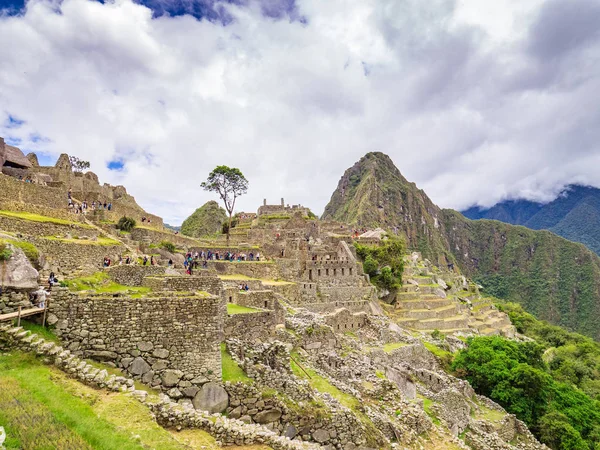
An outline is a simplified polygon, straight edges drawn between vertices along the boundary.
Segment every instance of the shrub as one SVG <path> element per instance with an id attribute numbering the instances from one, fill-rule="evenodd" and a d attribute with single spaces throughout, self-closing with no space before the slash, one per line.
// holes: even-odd
<path id="1" fill-rule="evenodd" d="M 129 232 L 134 228 L 135 228 L 137 223 L 136 223 L 135 219 L 126 216 L 122 216 L 119 220 L 116 226 L 118 230 Z"/>
<path id="2" fill-rule="evenodd" d="M 176 246 L 172 242 L 166 241 L 162 241 L 161 243 L 160 241 L 159 247 L 171 253 L 174 253 L 176 250 Z"/>
<path id="3" fill-rule="evenodd" d="M 0 261 L 5 261 L 9 260 L 12 255 L 12 252 L 10 248 L 6 243 L 1 243 L 0 241 Z"/>
<path id="4" fill-rule="evenodd" d="M 378 271 L 379 264 L 373 257 L 369 255 L 365 260 L 363 264 L 363 269 L 365 273 L 372 277 L 376 275 Z"/>

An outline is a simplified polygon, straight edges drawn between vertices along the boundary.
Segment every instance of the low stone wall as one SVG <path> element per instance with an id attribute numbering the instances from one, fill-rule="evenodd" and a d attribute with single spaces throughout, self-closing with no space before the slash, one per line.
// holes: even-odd
<path id="1" fill-rule="evenodd" d="M 225 321 L 224 334 L 227 339 L 231 338 L 251 340 L 256 339 L 264 339 L 275 334 L 275 328 L 278 323 L 275 311 L 261 311 L 252 313 L 228 315 Z"/>
<path id="2" fill-rule="evenodd" d="M 34 305 L 30 301 L 28 292 L 3 292 L 0 296 L 0 314 L 5 314 L 14 312 L 18 311 L 19 306 L 26 308 L 30 308 Z"/>
<path id="3" fill-rule="evenodd" d="M 50 305 L 50 312 L 56 325 L 56 333 L 74 354 L 111 362 L 146 383 L 164 388 L 173 397 L 181 396 L 183 389 L 221 378 L 221 355 L 220 351 L 225 315 L 225 306 L 220 297 L 213 296 L 206 298 L 193 296 L 181 297 L 148 297 L 137 299 L 122 296 L 112 297 L 90 296 L 83 297 L 59 288 L 54 291 Z M 180 393 L 172 392 L 175 387 Z"/>
<path id="4" fill-rule="evenodd" d="M 252 278 L 275 279 L 280 278 L 280 275 L 277 264 L 270 262 L 238 262 L 218 261 L 212 260 L 207 262 L 209 269 L 217 272 L 219 274 L 228 275 L 241 274 Z"/>
<path id="5" fill-rule="evenodd" d="M 172 232 L 162 231 L 137 227 L 132 230 L 130 235 L 133 240 L 141 242 L 145 242 L 151 244 L 159 244 L 164 241 L 170 242 L 180 247 L 186 248 L 192 246 L 197 246 L 197 240 L 178 234 L 177 235 Z"/>
<path id="6" fill-rule="evenodd" d="M 164 274 L 166 271 L 166 267 L 146 265 L 148 266 L 138 265 L 117 265 L 105 269 L 106 272 L 113 281 L 119 284 L 127 286 L 143 286 L 144 277 Z"/>
<path id="7" fill-rule="evenodd" d="M 190 275 L 174 276 L 167 275 L 165 276 L 149 276 L 145 277 L 142 284 L 155 290 L 180 291 L 190 292 L 199 291 L 204 291 L 214 295 L 221 296 L 223 289 L 223 284 L 219 278 L 213 273 L 206 271 L 197 271 L 198 275 L 188 276 Z"/>
<path id="8" fill-rule="evenodd" d="M 26 235 L 37 236 L 55 236 L 57 235 L 64 236 L 68 234 L 72 236 L 95 238 L 100 233 L 96 229 L 75 224 L 70 225 L 45 222 L 38 222 L 10 217 L 0 215 L 0 230 Z"/>
<path id="9" fill-rule="evenodd" d="M 70 242 L 40 238 L 32 238 L 27 239 L 35 245 L 45 258 L 44 271 L 53 271 L 64 276 L 75 276 L 90 275 L 102 269 L 104 257 L 108 257 L 115 261 L 125 251 L 125 247 L 121 245 L 99 245 L 92 243 L 84 243 Z"/>

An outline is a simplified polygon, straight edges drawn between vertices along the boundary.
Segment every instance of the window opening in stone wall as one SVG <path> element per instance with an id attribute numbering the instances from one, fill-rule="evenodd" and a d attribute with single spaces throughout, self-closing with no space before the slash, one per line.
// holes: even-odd
<path id="1" fill-rule="evenodd" d="M 333 270 L 333 275 L 336 276 L 336 272 L 337 270 L 335 267 Z"/>
<path id="2" fill-rule="evenodd" d="M 325 274 L 327 276 L 329 276 L 329 269 L 328 268 L 324 270 L 326 271 Z"/>
<path id="3" fill-rule="evenodd" d="M 318 269 L 318 271 L 317 276 L 320 277 L 321 275 L 321 269 Z"/>
<path id="4" fill-rule="evenodd" d="M 341 268 L 341 275 L 344 276 L 344 268 Z"/>
<path id="5" fill-rule="evenodd" d="M 352 268 L 349 268 L 349 276 L 352 276 Z"/>
<path id="6" fill-rule="evenodd" d="M 268 301 L 264 301 L 264 305 L 266 309 L 268 306 Z"/>
<path id="7" fill-rule="evenodd" d="M 312 277 L 312 269 L 309 269 L 309 280 L 313 281 L 311 280 L 313 279 Z"/>

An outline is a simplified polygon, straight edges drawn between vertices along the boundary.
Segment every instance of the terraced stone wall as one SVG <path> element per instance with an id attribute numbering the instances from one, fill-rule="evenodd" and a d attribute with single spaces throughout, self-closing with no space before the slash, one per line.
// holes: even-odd
<path id="1" fill-rule="evenodd" d="M 34 236 L 55 236 L 59 235 L 64 236 L 68 234 L 81 237 L 98 237 L 99 231 L 93 228 L 88 228 L 74 224 L 70 225 L 64 224 L 59 224 L 48 222 L 38 222 L 4 216 L 0 215 L 0 230 Z"/>
<path id="2" fill-rule="evenodd" d="M 223 291 L 223 284 L 217 276 L 206 271 L 197 271 L 198 275 L 188 276 L 189 275 L 175 276 L 149 276 L 143 279 L 143 285 L 154 290 L 191 292 L 198 291 L 204 291 L 214 295 L 221 296 Z"/>
<path id="3" fill-rule="evenodd" d="M 113 261 L 117 261 L 119 256 L 126 250 L 122 245 L 99 245 L 92 242 L 86 243 L 80 243 L 68 241 L 54 240 L 33 237 L 26 240 L 34 244 L 43 255 L 45 259 L 44 270 L 49 271 L 53 271 L 57 274 L 72 276 L 74 275 L 81 276 L 90 275 L 102 269 L 104 257 L 109 257 Z"/>
<path id="4" fill-rule="evenodd" d="M 186 248 L 190 246 L 197 245 L 197 241 L 193 239 L 180 235 L 177 235 L 170 231 L 162 231 L 145 228 L 136 227 L 131 232 L 131 239 L 138 241 L 157 245 L 164 241 L 170 242 L 178 246 Z M 139 224 L 139 218 L 136 218 Z"/>
<path id="5" fill-rule="evenodd" d="M 193 379 L 221 380 L 221 361 L 220 344 L 222 340 L 225 315 L 225 305 L 221 298 L 214 296 L 204 298 L 191 296 L 187 297 L 148 297 L 137 299 L 124 296 L 110 297 L 94 296 L 80 297 L 61 288 L 54 292 L 50 306 L 50 313 L 56 317 L 56 332 L 67 347 L 78 355 L 112 362 L 123 368 L 136 378 L 140 378 L 149 384 L 160 385 L 166 390 L 178 385 L 189 387 Z"/>
<path id="6" fill-rule="evenodd" d="M 208 262 L 208 269 L 215 271 L 219 274 L 228 274 L 232 275 L 237 274 L 241 274 L 252 278 L 267 279 L 276 279 L 280 278 L 280 272 L 277 264 L 270 262 L 237 262 L 217 261 L 213 260 Z"/>
<path id="7" fill-rule="evenodd" d="M 227 339 L 234 338 L 247 340 L 258 339 L 263 339 L 274 334 L 275 328 L 278 323 L 275 311 L 261 311 L 252 313 L 228 315 L 225 321 L 224 334 Z"/>
<path id="8" fill-rule="evenodd" d="M 149 266 L 137 265 L 117 265 L 104 269 L 110 278 L 116 283 L 127 286 L 142 286 L 145 277 L 159 275 L 164 275 L 166 268 L 164 267 L 147 265 Z"/>

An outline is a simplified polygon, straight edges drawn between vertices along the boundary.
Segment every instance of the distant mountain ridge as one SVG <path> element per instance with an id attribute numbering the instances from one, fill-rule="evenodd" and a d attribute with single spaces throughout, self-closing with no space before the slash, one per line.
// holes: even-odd
<path id="1" fill-rule="evenodd" d="M 584 244 L 594 252 L 600 255 L 600 189 L 588 186 L 570 185 L 554 200 L 546 205 L 525 200 L 510 200 L 501 202 L 488 209 L 473 207 L 461 213 L 471 220 L 484 219 L 497 220 L 515 225 L 521 225 L 536 230 L 547 229 L 567 239 Z"/>
<path id="2" fill-rule="evenodd" d="M 600 341 L 600 324 L 597 319 L 600 315 L 600 257 L 581 244 L 570 241 L 545 230 L 534 230 L 494 220 L 469 220 L 457 211 L 439 208 L 413 183 L 407 181 L 386 154 L 377 152 L 369 153 L 344 172 L 324 212 L 323 219 L 337 220 L 359 227 L 381 226 L 405 238 L 409 250 L 420 251 L 424 257 L 439 266 L 452 265 L 462 273 L 483 285 L 487 294 L 519 302 L 530 312 L 542 319 L 589 335 Z M 598 219 L 585 202 L 571 210 L 553 226 L 562 227 L 577 222 L 582 228 Z M 528 205 L 505 209 L 506 216 L 530 220 L 537 214 L 539 223 L 551 223 L 552 215 Z"/>

